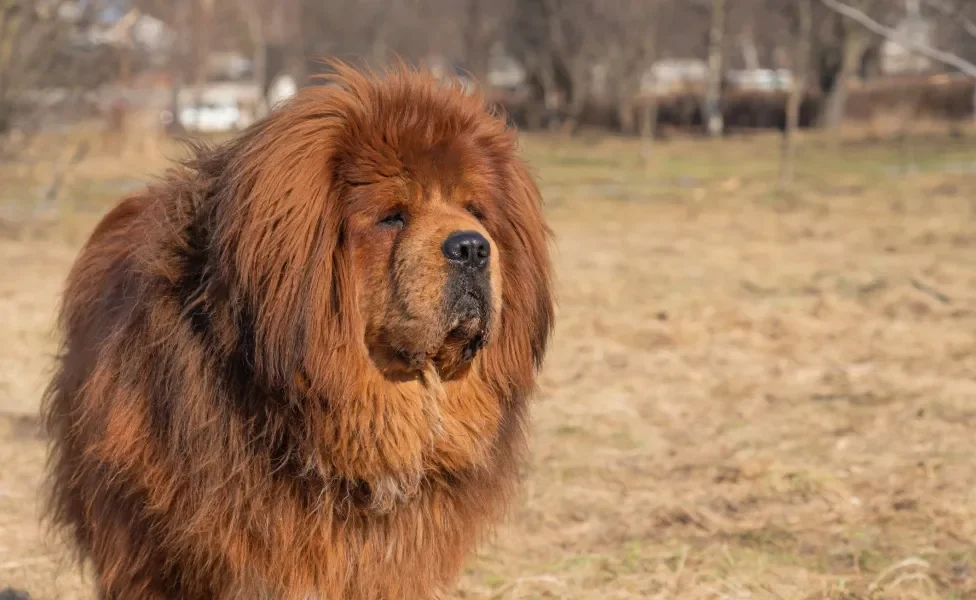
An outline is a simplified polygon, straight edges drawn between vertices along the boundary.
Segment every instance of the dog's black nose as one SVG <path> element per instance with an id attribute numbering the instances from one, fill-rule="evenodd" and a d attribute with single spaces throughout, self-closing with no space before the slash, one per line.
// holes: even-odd
<path id="1" fill-rule="evenodd" d="M 488 264 L 490 255 L 490 245 L 487 239 L 479 233 L 472 231 L 462 231 L 453 233 L 447 237 L 443 244 L 442 249 L 444 256 L 449 260 L 458 265 L 480 270 L 485 268 Z"/>

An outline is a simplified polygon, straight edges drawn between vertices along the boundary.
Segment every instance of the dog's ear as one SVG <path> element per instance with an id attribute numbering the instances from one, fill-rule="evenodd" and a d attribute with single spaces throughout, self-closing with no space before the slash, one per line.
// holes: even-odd
<path id="1" fill-rule="evenodd" d="M 228 147 L 229 156 L 215 186 L 212 225 L 214 249 L 220 254 L 218 262 L 232 272 L 226 273 L 233 310 L 245 316 L 253 330 L 254 372 L 271 386 L 292 386 L 311 344 L 342 343 L 353 324 L 355 295 L 343 267 L 342 232 L 343 209 L 334 178 L 338 139 L 344 135 L 349 94 L 319 87 L 305 89 Z"/>
<path id="2" fill-rule="evenodd" d="M 520 270 L 526 271 L 517 277 L 524 288 L 524 315 L 531 315 L 526 325 L 530 334 L 532 358 L 536 369 L 540 367 L 553 329 L 555 305 L 550 250 L 553 235 L 542 214 L 542 195 L 525 162 L 515 158 L 511 164 L 511 177 L 508 191 L 509 223 L 522 249 L 524 259 L 519 262 Z"/>

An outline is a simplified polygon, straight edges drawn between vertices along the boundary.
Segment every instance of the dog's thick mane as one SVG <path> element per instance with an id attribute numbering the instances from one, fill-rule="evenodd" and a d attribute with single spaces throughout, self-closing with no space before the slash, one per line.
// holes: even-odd
<path id="1" fill-rule="evenodd" d="M 93 562 L 104 586 L 137 593 L 164 590 L 180 598 L 235 597 L 227 582 L 290 599 L 317 590 L 335 598 L 427 598 L 452 578 L 469 547 L 506 505 L 522 454 L 525 406 L 550 333 L 553 314 L 546 227 L 541 219 L 538 190 L 514 151 L 515 140 L 501 118 L 487 116 L 481 97 L 434 84 L 430 75 L 400 67 L 379 78 L 338 64 L 330 86 L 307 89 L 231 142 L 215 147 L 195 147 L 192 159 L 113 211 L 94 232 L 69 277 L 60 321 L 65 343 L 44 407 L 52 440 L 50 518 L 73 536 L 84 558 Z M 372 365 L 366 350 L 344 240 L 342 202 L 347 191 L 374 178 L 401 176 L 403 155 L 448 139 L 465 139 L 489 174 L 497 210 L 491 232 L 501 249 L 505 286 L 498 334 L 463 380 L 441 383 L 433 373 L 413 382 L 390 382 Z"/>

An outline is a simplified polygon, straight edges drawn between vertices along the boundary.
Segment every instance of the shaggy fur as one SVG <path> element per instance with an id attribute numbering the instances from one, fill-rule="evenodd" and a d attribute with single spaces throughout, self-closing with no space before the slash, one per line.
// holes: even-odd
<path id="1" fill-rule="evenodd" d="M 516 152 L 516 136 L 479 99 L 403 66 L 379 77 L 338 65 L 330 85 L 308 88 L 232 141 L 214 148 L 195 148 L 195 157 L 143 193 L 120 203 L 96 228 L 69 275 L 61 315 L 63 349 L 44 409 L 52 447 L 50 478 L 52 524 L 70 534 L 81 558 L 92 567 L 101 598 L 119 600 L 274 598 L 278 599 L 387 600 L 436 598 L 450 585 L 473 544 L 500 515 L 517 481 L 526 408 L 553 323 L 548 237 L 538 190 Z M 450 270 L 440 246 L 455 231 L 476 231 L 491 242 L 491 262 L 477 286 Z"/>

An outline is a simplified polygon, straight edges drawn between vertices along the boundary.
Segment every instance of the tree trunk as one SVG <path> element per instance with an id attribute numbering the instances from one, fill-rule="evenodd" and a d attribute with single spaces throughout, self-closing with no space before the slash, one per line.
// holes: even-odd
<path id="1" fill-rule="evenodd" d="M 267 92 L 268 88 L 267 75 L 268 45 L 263 16 L 256 5 L 250 5 L 244 12 L 254 53 L 252 61 L 252 74 L 253 84 L 256 90 L 256 95 L 253 108 L 255 119 L 260 119 L 266 116 L 269 111 L 267 99 Z"/>
<path id="2" fill-rule="evenodd" d="M 14 89 L 17 85 L 16 70 L 16 61 L 20 57 L 18 51 L 20 38 L 27 27 L 24 23 L 21 8 L 18 4 L 12 3 L 8 5 L 0 4 L 0 60 L 0 135 L 7 133 L 13 126 L 15 118 L 15 108 Z"/>
<path id="3" fill-rule="evenodd" d="M 974 84 L 972 100 L 972 118 L 975 124 L 976 122 L 976 80 L 974 80 Z"/>
<path id="4" fill-rule="evenodd" d="M 268 48 L 266 40 L 261 36 L 255 40 L 255 54 L 252 66 L 252 73 L 254 80 L 254 84 L 257 91 L 255 111 L 255 118 L 260 119 L 266 116 L 270 110 L 268 102 L 267 91 L 269 86 L 267 80 L 267 66 Z"/>
<path id="5" fill-rule="evenodd" d="M 526 82 L 530 92 L 525 108 L 525 120 L 526 126 L 529 130 L 536 131 L 542 129 L 545 124 L 545 105 L 546 89 L 541 80 L 541 75 L 537 72 L 530 71 Z"/>
<path id="6" fill-rule="evenodd" d="M 805 94 L 812 48 L 812 0 L 796 0 L 798 34 L 795 48 L 792 87 L 787 101 L 786 120 L 781 147 L 780 170 L 780 186 L 785 189 L 791 186 L 794 179 L 796 140 L 802 103 Z"/>
<path id="7" fill-rule="evenodd" d="M 551 57 L 545 59 L 544 63 L 540 65 L 539 77 L 542 93 L 542 112 L 545 125 L 549 131 L 554 132 L 560 128 L 560 120 L 559 116 L 561 100 L 559 90 L 556 81 L 554 68 Z"/>
<path id="8" fill-rule="evenodd" d="M 173 71 L 171 82 L 171 106 L 173 122 L 171 126 L 171 132 L 178 135 L 185 131 L 185 125 L 182 121 L 181 114 L 183 107 L 181 100 L 183 89 L 192 82 L 195 58 L 193 51 L 196 46 L 193 33 L 193 14 L 195 5 L 188 2 L 177 2 L 175 6 L 176 36 L 176 67 Z"/>
<path id="9" fill-rule="evenodd" d="M 712 10 L 708 44 L 708 84 L 705 101 L 705 119 L 709 136 L 715 137 L 721 136 L 724 128 L 721 106 L 721 95 L 723 64 L 723 41 L 725 25 L 725 0 L 712 0 Z"/>
<path id="10" fill-rule="evenodd" d="M 183 85 L 183 78 L 181 70 L 177 70 L 171 79 L 170 104 L 173 120 L 170 131 L 173 134 L 183 134 L 184 128 L 180 115 L 182 107 L 180 101 L 180 95 Z"/>
<path id="11" fill-rule="evenodd" d="M 467 69 L 470 74 L 483 89 L 487 89 L 490 85 L 487 79 L 491 46 L 491 37 L 485 30 L 485 16 L 482 9 L 482 0 L 467 0 L 465 20 L 465 26 L 463 32 L 464 50 Z"/>
<path id="12" fill-rule="evenodd" d="M 759 53 L 754 34 L 753 29 L 751 25 L 747 25 L 744 30 L 740 38 L 740 43 L 744 62 L 747 69 L 753 70 L 757 70 L 761 68 Z"/>
<path id="13" fill-rule="evenodd" d="M 0 139 L 11 129 L 13 118 L 13 103 L 12 94 L 9 94 L 9 97 L 2 65 L 0 65 Z M 973 100 L 976 101 L 976 96 Z"/>
<path id="14" fill-rule="evenodd" d="M 588 74 L 588 64 L 580 60 L 571 73 L 571 86 L 566 113 L 566 117 L 560 128 L 560 132 L 564 135 L 573 135 L 578 130 L 582 115 L 589 97 L 590 80 Z"/>
<path id="15" fill-rule="evenodd" d="M 295 33 L 300 16 L 295 14 L 296 3 L 292 0 L 278 0 L 267 3 L 269 11 L 266 22 L 262 24 L 263 41 L 265 45 L 263 84 L 261 90 L 261 101 L 266 105 L 269 112 L 274 108 L 269 97 L 272 86 L 279 77 L 289 74 L 295 47 Z M 258 6 L 263 5 L 259 1 Z"/>
<path id="16" fill-rule="evenodd" d="M 787 101 L 786 120 L 782 141 L 780 164 L 780 187 L 785 188 L 790 187 L 794 180 L 794 176 L 796 141 L 796 135 L 799 123 L 799 117 L 805 86 L 804 81 L 796 75 Z"/>
<path id="17" fill-rule="evenodd" d="M 292 6 L 291 16 L 292 20 L 292 31 L 290 35 L 291 44 L 290 49 L 290 56 L 293 61 L 293 65 L 291 66 L 292 74 L 295 80 L 296 88 L 301 88 L 308 84 L 308 76 L 306 54 L 306 36 L 307 26 L 303 18 L 302 7 L 301 3 L 295 2 Z"/>
<path id="18" fill-rule="evenodd" d="M 384 20 L 379 25 L 371 46 L 371 51 L 372 67 L 375 69 L 381 68 L 386 64 L 387 60 L 388 47 L 387 42 L 389 24 Z"/>
<path id="19" fill-rule="evenodd" d="M 617 110 L 621 133 L 628 136 L 633 135 L 637 130 L 637 125 L 635 117 L 635 104 L 631 95 L 625 91 L 620 94 L 617 103 Z"/>
<path id="20" fill-rule="evenodd" d="M 826 99 L 822 119 L 822 126 L 827 129 L 834 129 L 844 120 L 850 80 L 858 71 L 860 64 L 868 45 L 867 35 L 861 31 L 845 28 L 846 30 L 843 44 L 841 68 L 837 74 L 833 85 Z"/>
<path id="21" fill-rule="evenodd" d="M 214 0 L 203 0 L 198 4 L 200 11 L 193 24 L 195 39 L 195 58 L 193 83 L 195 94 L 195 102 L 198 107 L 202 100 L 202 96 L 208 75 L 206 67 L 211 45 L 209 39 L 211 34 L 214 8 Z"/>
<path id="22" fill-rule="evenodd" d="M 130 82 L 132 70 L 132 49 L 128 42 L 119 49 L 119 81 L 122 86 L 127 86 Z"/>
<path id="23" fill-rule="evenodd" d="M 656 92 L 652 92 L 649 97 L 641 102 L 640 119 L 641 153 L 642 157 L 646 159 L 650 157 L 653 151 L 654 141 L 658 111 L 658 100 Z"/>

